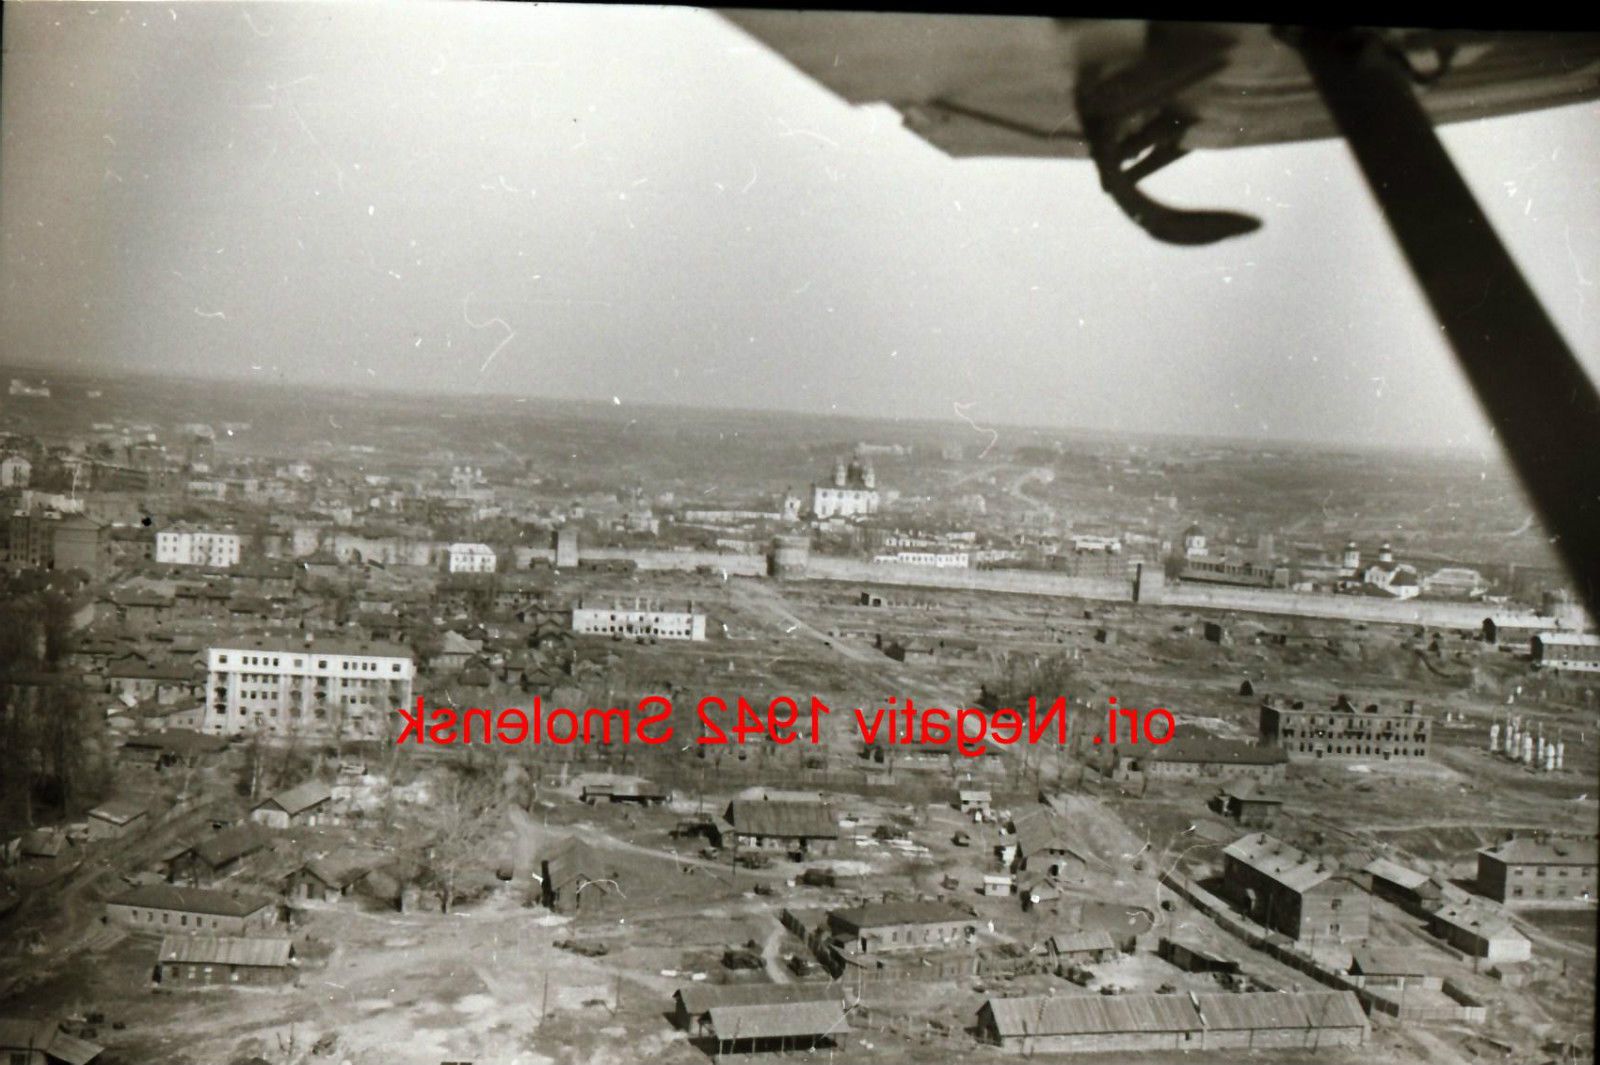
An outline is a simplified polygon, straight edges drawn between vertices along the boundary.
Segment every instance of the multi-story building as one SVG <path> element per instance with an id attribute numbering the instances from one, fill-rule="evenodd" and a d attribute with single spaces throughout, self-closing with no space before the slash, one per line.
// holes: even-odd
<path id="1" fill-rule="evenodd" d="M 55 524 L 52 537 L 53 565 L 58 570 L 80 570 L 96 578 L 100 577 L 108 567 L 111 559 L 108 527 L 82 514 L 65 516 Z"/>
<path id="2" fill-rule="evenodd" d="M 812 515 L 818 519 L 838 517 L 846 518 L 872 515 L 878 513 L 880 502 L 874 470 L 870 462 L 854 459 L 847 464 L 842 459 L 837 462 L 830 483 L 812 486 Z"/>
<path id="3" fill-rule="evenodd" d="M 1241 904 L 1252 921 L 1302 942 L 1362 940 L 1368 936 L 1371 922 L 1370 895 L 1354 875 L 1341 870 L 1337 862 L 1307 854 L 1262 832 L 1240 838 L 1224 850 L 1224 892 Z"/>
<path id="4" fill-rule="evenodd" d="M 0 488 L 25 487 L 29 486 L 32 466 L 30 462 L 25 456 L 13 454 L 0 459 Z"/>
<path id="5" fill-rule="evenodd" d="M 215 568 L 227 568 L 239 563 L 241 555 L 241 536 L 235 531 L 200 529 L 179 525 L 159 531 L 156 536 L 154 557 L 156 562 L 162 564 L 205 566 Z"/>
<path id="6" fill-rule="evenodd" d="M 1592 634 L 1561 632 L 1544 632 L 1532 637 L 1530 643 L 1532 661 L 1538 668 L 1573 672 L 1600 672 L 1600 637 Z"/>
<path id="7" fill-rule="evenodd" d="M 572 632 L 582 635 L 604 635 L 631 638 L 638 637 L 703 641 L 706 637 L 706 616 L 695 610 L 692 601 L 684 610 L 669 610 L 653 604 L 636 602 L 632 608 L 614 606 L 609 608 L 584 606 L 581 602 L 572 611 Z"/>
<path id="8" fill-rule="evenodd" d="M 4 550 L 0 557 L 11 570 L 49 568 L 53 562 L 55 517 L 39 512 L 23 512 L 10 515 L 6 520 Z"/>
<path id="9" fill-rule="evenodd" d="M 1260 706 L 1259 733 L 1262 745 L 1281 747 L 1293 761 L 1340 760 L 1422 761 L 1429 757 L 1432 721 L 1409 700 L 1402 710 L 1385 710 L 1374 704 L 1359 709 L 1341 694 L 1330 709 L 1309 708 L 1301 701 L 1285 703 L 1269 695 Z"/>
<path id="10" fill-rule="evenodd" d="M 893 554 L 876 555 L 873 562 L 890 564 L 913 565 L 940 568 L 970 568 L 970 555 L 967 551 L 951 552 L 901 550 Z"/>
<path id="11" fill-rule="evenodd" d="M 491 573 L 496 571 L 496 554 L 488 545 L 480 543 L 453 543 L 448 547 L 447 566 L 449 573 Z"/>
<path id="12" fill-rule="evenodd" d="M 209 733 L 235 735 L 257 731 L 273 736 L 293 734 L 310 737 L 380 738 L 396 708 L 411 704 L 415 666 L 410 649 L 400 645 L 336 639 L 296 640 L 273 636 L 248 636 L 217 643 L 208 650 L 208 672 L 202 730 Z"/>
<path id="13" fill-rule="evenodd" d="M 1557 837 L 1527 836 L 1510 839 L 1478 851 L 1477 888 L 1485 896 L 1510 906 L 1581 902 L 1594 904 L 1597 896 L 1597 845 L 1595 840 L 1570 839 Z"/>

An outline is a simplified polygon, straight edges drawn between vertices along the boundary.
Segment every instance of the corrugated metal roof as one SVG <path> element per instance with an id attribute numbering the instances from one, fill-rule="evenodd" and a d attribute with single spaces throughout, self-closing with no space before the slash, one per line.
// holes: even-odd
<path id="1" fill-rule="evenodd" d="M 988 1000 L 985 1005 L 994 1016 L 1000 1036 L 1114 1034 L 1136 1032 L 1175 1032 L 1196 1031 L 1367 1027 L 1368 1022 L 1353 991 L 1328 991 L 1295 993 L 1269 992 L 1106 996 L 1078 994 Z"/>
<path id="2" fill-rule="evenodd" d="M 163 938 L 159 958 L 162 963 L 239 965 L 263 967 L 281 967 L 288 964 L 293 954 L 290 940 L 271 938 L 196 936 L 169 935 Z"/>
<path id="3" fill-rule="evenodd" d="M 844 989 L 837 985 L 813 984 L 753 984 L 719 985 L 702 983 L 686 985 L 675 993 L 687 1012 L 695 1016 L 707 1013 L 714 1007 L 758 1005 L 792 1004 L 811 1001 L 842 1002 Z"/>
<path id="4" fill-rule="evenodd" d="M 842 1002 L 830 999 L 780 1004 L 763 1004 L 714 1006 L 709 1009 L 712 1028 L 719 1040 L 817 1036 L 829 1033 L 836 1033 L 846 1028 Z"/>
<path id="5" fill-rule="evenodd" d="M 994 1015 L 996 1027 L 1001 1036 L 1102 1034 L 1136 1032 L 1170 1032 L 1199 1030 L 1200 1023 L 1192 1002 L 1184 995 L 1142 995 L 1108 996 L 1088 994 L 1064 994 L 988 1000 L 986 1004 Z"/>
<path id="6" fill-rule="evenodd" d="M 1269 992 L 1232 993 L 1204 993 L 1195 995 L 1201 1019 L 1206 1028 L 1214 1030 L 1249 1030 L 1366 1027 L 1368 1022 L 1355 994 L 1349 991 L 1313 991 L 1291 993 Z"/>
<path id="7" fill-rule="evenodd" d="M 728 817 L 736 832 L 765 836 L 791 838 L 838 838 L 839 831 L 833 812 L 829 807 L 814 803 L 759 800 L 755 801 L 734 800 L 729 804 Z"/>
<path id="8" fill-rule="evenodd" d="M 147 884 L 133 887 L 108 899 L 110 904 L 233 917 L 247 917 L 273 905 L 273 901 L 263 896 L 247 895 L 237 896 L 211 889 L 182 887 L 168 884 Z"/>
<path id="9" fill-rule="evenodd" d="M 1051 937 L 1050 944 L 1057 954 L 1067 954 L 1094 951 L 1115 950 L 1115 945 L 1109 933 L 1104 930 L 1089 930 L 1069 933 L 1061 933 Z"/>

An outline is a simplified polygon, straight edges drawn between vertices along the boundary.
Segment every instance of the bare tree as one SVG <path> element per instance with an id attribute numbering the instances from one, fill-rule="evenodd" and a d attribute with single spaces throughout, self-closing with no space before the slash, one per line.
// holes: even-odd
<path id="1" fill-rule="evenodd" d="M 442 912 L 449 913 L 454 903 L 462 873 L 483 861 L 484 849 L 505 811 L 496 775 L 452 770 L 447 771 L 440 787 L 428 805 L 420 850 L 425 879 L 439 893 Z"/>

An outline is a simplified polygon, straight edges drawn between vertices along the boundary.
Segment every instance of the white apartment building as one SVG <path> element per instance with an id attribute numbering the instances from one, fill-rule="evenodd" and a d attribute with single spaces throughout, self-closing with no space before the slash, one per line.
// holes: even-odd
<path id="1" fill-rule="evenodd" d="M 480 543 L 453 543 L 448 548 L 447 568 L 449 573 L 495 573 L 497 559 L 494 550 L 487 545 Z"/>
<path id="2" fill-rule="evenodd" d="M 157 563 L 227 568 L 236 565 L 241 558 L 241 537 L 237 532 L 196 529 L 181 526 L 176 526 L 157 532 L 154 558 Z"/>
<path id="3" fill-rule="evenodd" d="M 619 606 L 606 607 L 586 607 L 581 602 L 573 609 L 572 632 L 582 635 L 606 635 L 626 638 L 647 637 L 701 641 L 705 639 L 706 615 L 695 611 L 692 602 L 683 610 L 667 610 L 653 604 L 637 603 L 631 608 Z"/>
<path id="4" fill-rule="evenodd" d="M 214 645 L 208 651 L 208 673 L 201 731 L 212 734 L 237 735 L 258 732 L 271 736 L 294 734 L 306 738 L 381 739 L 396 709 L 411 704 L 415 667 L 410 648 L 397 644 L 336 639 L 295 639 L 277 636 L 245 636 Z"/>
<path id="5" fill-rule="evenodd" d="M 874 559 L 875 563 L 914 565 L 941 568 L 970 568 L 970 554 L 966 552 L 900 551 L 893 554 L 878 555 Z"/>

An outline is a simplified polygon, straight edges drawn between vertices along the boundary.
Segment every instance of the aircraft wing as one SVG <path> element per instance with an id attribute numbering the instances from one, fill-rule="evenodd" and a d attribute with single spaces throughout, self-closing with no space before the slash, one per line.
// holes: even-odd
<path id="1" fill-rule="evenodd" d="M 1091 154 L 1078 104 L 1080 73 L 1087 68 L 1127 66 L 1140 53 L 1160 58 L 1141 77 L 1149 89 L 1194 117 L 1182 134 L 1181 149 L 1214 149 L 1334 137 L 1340 135 L 1297 50 L 1266 25 L 1064 20 L 1030 17 L 820 11 L 728 10 L 722 16 L 851 104 L 886 103 L 900 112 L 908 129 L 952 157 L 991 156 L 1087 157 Z M 1600 34 L 1473 31 L 1380 30 L 1413 70 L 1420 103 L 1435 124 L 1548 107 L 1600 97 Z"/>

